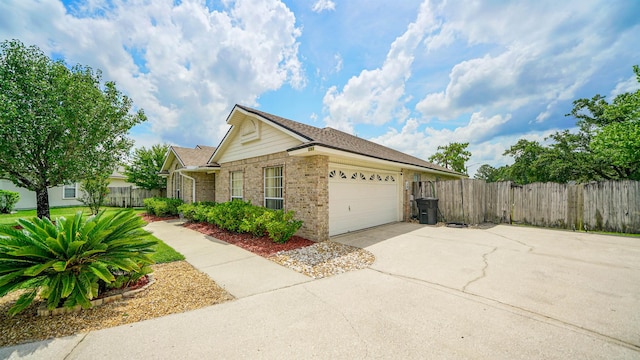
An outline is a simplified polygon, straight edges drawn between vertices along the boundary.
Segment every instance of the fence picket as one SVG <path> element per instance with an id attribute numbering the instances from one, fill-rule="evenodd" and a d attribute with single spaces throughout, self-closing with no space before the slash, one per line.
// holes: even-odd
<path id="1" fill-rule="evenodd" d="M 631 233 L 640 233 L 640 181 L 611 181 L 583 184 L 537 183 L 520 186 L 509 182 L 487 183 L 483 180 L 469 179 L 414 183 L 412 187 L 414 198 L 433 197 L 439 198 L 439 208 L 447 222 L 462 222 L 474 224 L 485 222 L 526 224 L 547 227 L 556 227 L 577 230 L 592 230 Z M 417 217 L 417 207 L 412 206 L 412 215 Z"/>

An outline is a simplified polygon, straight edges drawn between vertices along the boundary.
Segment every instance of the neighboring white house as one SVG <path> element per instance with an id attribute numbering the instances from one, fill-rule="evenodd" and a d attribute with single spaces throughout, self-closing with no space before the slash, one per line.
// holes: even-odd
<path id="1" fill-rule="evenodd" d="M 84 204 L 81 201 L 81 192 L 79 183 L 73 183 L 73 184 L 49 188 L 48 193 L 50 207 L 80 206 Z M 0 179 L 0 190 L 6 190 L 20 193 L 20 199 L 15 207 L 16 210 L 35 209 L 37 206 L 35 192 L 15 186 L 10 180 Z M 134 186 L 136 185 L 126 182 L 126 177 L 121 173 L 122 169 L 115 170 L 110 177 L 110 187 L 125 187 Z"/>

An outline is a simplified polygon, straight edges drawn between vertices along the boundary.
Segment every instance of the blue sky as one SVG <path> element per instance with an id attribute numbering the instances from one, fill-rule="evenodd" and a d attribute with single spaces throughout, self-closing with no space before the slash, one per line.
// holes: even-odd
<path id="1" fill-rule="evenodd" d="M 468 142 L 473 155 L 469 163 L 470 175 L 484 162 L 496 166 L 510 162 L 501 153 L 520 138 L 541 141 L 556 130 L 575 127 L 575 119 L 563 116 L 571 110 L 573 100 L 598 94 L 609 96 L 639 88 L 631 70 L 640 60 L 640 2 L 633 0 L 605 1 L 462 1 L 312 0 L 282 1 L 248 0 L 199 1 L 5 0 L 0 2 L 0 40 L 16 38 L 28 45 L 36 45 L 51 56 L 64 58 L 68 64 L 80 63 L 102 70 L 104 79 L 111 80 L 147 113 L 150 121 L 131 130 L 138 147 L 163 142 L 191 148 L 197 144 L 217 145 L 228 129 L 225 119 L 236 102 L 318 127 L 331 126 L 425 159 L 436 151 L 436 147 L 453 141 Z"/>

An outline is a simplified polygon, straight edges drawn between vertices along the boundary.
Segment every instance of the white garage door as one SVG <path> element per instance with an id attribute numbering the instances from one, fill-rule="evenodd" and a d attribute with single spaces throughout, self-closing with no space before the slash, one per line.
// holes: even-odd
<path id="1" fill-rule="evenodd" d="M 373 170 L 358 170 L 329 166 L 329 235 L 331 236 L 387 223 L 399 221 L 399 188 L 401 181 L 398 173 Z"/>

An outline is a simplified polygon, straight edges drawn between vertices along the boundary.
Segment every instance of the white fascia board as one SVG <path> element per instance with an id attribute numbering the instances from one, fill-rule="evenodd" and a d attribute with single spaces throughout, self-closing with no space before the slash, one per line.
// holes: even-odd
<path id="1" fill-rule="evenodd" d="M 172 154 L 173 152 L 173 156 L 174 156 L 178 159 L 180 158 L 175 153 L 172 147 L 169 147 L 169 151 L 168 149 L 166 156 L 165 154 L 165 159 L 162 166 L 160 171 L 167 170 L 167 171 L 170 169 L 165 169 L 165 165 L 166 167 L 168 164 L 169 158 L 171 153 Z"/>
<path id="2" fill-rule="evenodd" d="M 436 174 L 450 176 L 456 176 L 454 174 L 425 167 L 403 163 L 380 159 L 331 148 L 319 145 L 316 145 L 290 151 L 288 153 L 292 156 L 306 156 L 325 155 L 331 157 L 343 158 L 365 162 L 398 169 L 414 170 L 424 172 L 430 172 Z"/>

